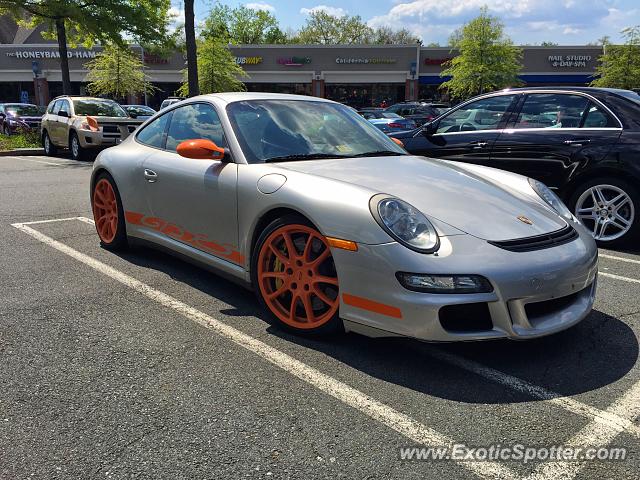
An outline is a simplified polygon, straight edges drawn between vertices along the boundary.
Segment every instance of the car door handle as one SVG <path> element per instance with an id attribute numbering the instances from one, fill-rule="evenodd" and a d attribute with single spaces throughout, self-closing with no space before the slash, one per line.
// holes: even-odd
<path id="1" fill-rule="evenodd" d="M 475 142 L 470 142 L 469 145 L 472 146 L 473 149 L 481 149 L 487 146 L 488 144 L 488 142 L 484 141 L 473 141 Z"/>
<path id="2" fill-rule="evenodd" d="M 157 181 L 158 177 L 157 173 L 149 169 L 144 169 L 144 176 L 146 180 L 150 183 L 153 183 Z"/>
<path id="3" fill-rule="evenodd" d="M 563 143 L 567 145 L 579 147 L 583 145 L 583 144 L 590 143 L 591 139 L 582 139 L 578 140 L 564 140 L 564 142 Z"/>

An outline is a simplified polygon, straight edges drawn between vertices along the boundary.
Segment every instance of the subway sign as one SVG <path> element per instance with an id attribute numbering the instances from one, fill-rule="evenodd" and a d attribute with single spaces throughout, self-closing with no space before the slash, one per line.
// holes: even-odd
<path id="1" fill-rule="evenodd" d="M 235 63 L 239 65 L 256 65 L 262 63 L 263 59 L 263 57 L 259 56 L 236 56 L 235 59 Z"/>

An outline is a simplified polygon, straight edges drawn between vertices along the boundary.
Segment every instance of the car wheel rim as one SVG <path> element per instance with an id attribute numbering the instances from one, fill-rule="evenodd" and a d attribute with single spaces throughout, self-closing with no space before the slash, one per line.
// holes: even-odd
<path id="1" fill-rule="evenodd" d="M 72 153 L 74 157 L 78 157 L 79 149 L 78 141 L 76 137 L 74 136 L 72 139 Z"/>
<path id="2" fill-rule="evenodd" d="M 287 325 L 300 329 L 310 329 L 319 327 L 332 319 L 339 308 L 338 279 L 330 248 L 325 238 L 312 228 L 302 225 L 286 225 L 272 232 L 262 245 L 258 260 L 257 276 L 261 295 L 271 312 Z"/>
<path id="3" fill-rule="evenodd" d="M 93 200 L 93 210 L 95 223 L 98 234 L 101 240 L 106 243 L 111 243 L 116 236 L 118 223 L 118 213 L 117 202 L 115 192 L 110 182 L 105 179 L 101 179 L 97 183 L 94 189 Z"/>
<path id="4" fill-rule="evenodd" d="M 628 232 L 633 225 L 635 214 L 634 205 L 632 199 L 625 191 L 614 185 L 596 185 L 586 190 L 578 199 L 575 209 L 575 215 L 591 232 L 595 240 L 610 241 L 620 238 Z"/>

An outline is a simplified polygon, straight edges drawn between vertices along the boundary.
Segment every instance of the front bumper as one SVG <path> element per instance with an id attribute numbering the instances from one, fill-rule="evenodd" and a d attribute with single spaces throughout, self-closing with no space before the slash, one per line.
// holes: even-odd
<path id="1" fill-rule="evenodd" d="M 342 295 L 340 312 L 348 329 L 378 336 L 399 335 L 430 341 L 459 341 L 501 338 L 526 339 L 548 335 L 568 328 L 584 319 L 591 310 L 595 296 L 597 271 L 597 247 L 588 232 L 578 226 L 579 237 L 570 243 L 532 252 L 509 252 L 470 235 L 455 235 L 441 238 L 441 247 L 436 255 L 427 255 L 414 252 L 397 243 L 378 245 L 359 245 L 358 252 L 334 251 Z M 487 278 L 493 286 L 493 292 L 480 294 L 432 294 L 409 291 L 400 285 L 394 274 L 399 271 L 438 274 L 479 274 Z M 391 316 L 383 313 L 384 309 L 365 309 L 344 300 L 345 293 L 351 298 L 356 297 L 394 308 L 400 315 Z M 471 304 L 475 309 L 459 308 L 460 323 L 451 322 L 451 306 Z M 475 317 L 476 307 L 488 312 L 483 319 Z"/>

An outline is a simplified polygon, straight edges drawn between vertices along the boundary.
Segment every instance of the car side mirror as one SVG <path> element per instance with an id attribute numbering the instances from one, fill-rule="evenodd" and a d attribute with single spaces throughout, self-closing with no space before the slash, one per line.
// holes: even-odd
<path id="1" fill-rule="evenodd" d="M 430 136 L 436 133 L 437 131 L 438 126 L 438 122 L 428 122 L 422 126 L 422 133 L 426 136 Z"/>
<path id="2" fill-rule="evenodd" d="M 63 117 L 69 118 L 69 116 L 68 112 L 64 111 L 59 111 L 58 114 L 58 116 Z"/>
<path id="3" fill-rule="evenodd" d="M 216 145 L 213 141 L 206 139 L 194 139 L 181 142 L 176 149 L 178 154 L 186 158 L 208 160 L 217 160 L 226 161 L 229 157 L 225 149 Z"/>
<path id="4" fill-rule="evenodd" d="M 130 118 L 136 119 L 139 116 L 134 112 L 130 112 L 129 115 Z"/>

